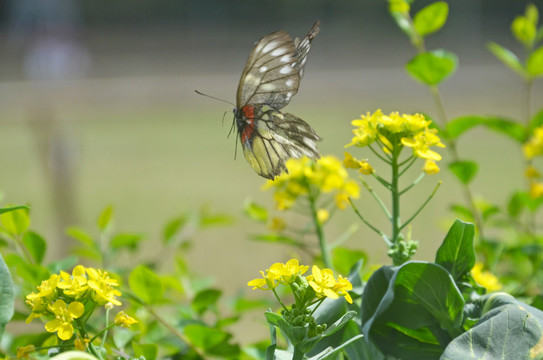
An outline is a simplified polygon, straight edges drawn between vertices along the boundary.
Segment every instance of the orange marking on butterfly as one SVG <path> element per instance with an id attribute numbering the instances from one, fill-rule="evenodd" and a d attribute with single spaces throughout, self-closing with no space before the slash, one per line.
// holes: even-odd
<path id="1" fill-rule="evenodd" d="M 241 141 L 244 142 L 248 142 L 248 141 L 251 137 L 254 131 L 254 110 L 255 110 L 254 106 L 250 105 L 246 105 L 241 108 L 241 110 L 245 118 L 246 122 L 247 125 L 245 126 L 241 135 Z"/>

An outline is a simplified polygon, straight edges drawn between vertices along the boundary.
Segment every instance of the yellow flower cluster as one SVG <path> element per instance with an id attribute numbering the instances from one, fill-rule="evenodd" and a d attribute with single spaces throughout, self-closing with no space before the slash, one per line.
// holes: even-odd
<path id="1" fill-rule="evenodd" d="M 287 209 L 293 206 L 297 199 L 301 197 L 316 196 L 321 193 L 334 193 L 335 203 L 338 208 L 343 209 L 347 206 L 349 197 L 357 198 L 359 195 L 359 187 L 357 183 L 349 177 L 348 173 L 342 165 L 341 161 L 332 156 L 325 156 L 316 161 L 309 159 L 305 157 L 297 159 L 290 159 L 285 163 L 289 173 L 284 173 L 272 180 L 270 180 L 264 185 L 264 189 L 275 188 L 274 196 L 278 209 L 283 210 Z"/>
<path id="2" fill-rule="evenodd" d="M 343 278 L 340 274 L 336 280 L 331 269 L 319 269 L 315 264 L 312 268 L 312 275 L 306 276 L 306 281 L 313 290 L 317 298 L 330 297 L 328 298 L 337 299 L 342 295 L 350 303 L 352 303 L 352 299 L 348 291 L 352 290 L 352 285 L 347 278 Z M 296 281 L 297 277 L 304 274 L 308 270 L 308 266 L 300 265 L 297 259 L 292 259 L 284 263 L 274 263 L 265 273 L 261 270 L 262 278 L 249 281 L 247 285 L 253 287 L 253 289 L 270 290 L 274 289 L 279 284 L 289 285 Z"/>
<path id="3" fill-rule="evenodd" d="M 483 271 L 484 264 L 478 262 L 472 267 L 471 274 L 473 278 L 480 286 L 485 287 L 489 292 L 501 290 L 502 286 L 497 277 L 488 271 Z"/>
<path id="4" fill-rule="evenodd" d="M 42 317 L 53 318 L 45 324 L 45 329 L 49 332 L 57 332 L 59 339 L 66 340 L 72 338 L 74 332 L 73 321 L 81 317 L 85 311 L 85 305 L 91 301 L 98 305 L 104 305 L 108 304 L 121 305 L 116 297 L 121 295 L 120 291 L 114 288 L 118 286 L 117 281 L 110 278 L 107 272 L 78 265 L 73 269 L 72 274 L 62 271 L 58 274 L 54 274 L 37 286 L 37 291 L 26 296 L 26 302 L 31 308 L 31 313 L 26 320 L 27 324 L 34 319 Z"/>
<path id="5" fill-rule="evenodd" d="M 353 120 L 351 124 L 357 128 L 353 130 L 354 136 L 351 142 L 345 146 L 352 146 L 365 147 L 377 142 L 385 153 L 389 154 L 399 147 L 407 147 L 411 148 L 415 157 L 421 158 L 426 160 L 423 170 L 430 174 L 436 174 L 439 170 L 435 162 L 441 160 L 441 155 L 430 148 L 434 146 L 441 147 L 445 147 L 437 135 L 437 130 L 430 127 L 431 121 L 425 119 L 423 115 L 419 114 L 410 115 L 405 113 L 401 115 L 397 112 L 393 112 L 388 115 L 383 114 L 381 110 L 377 110 L 372 114 L 368 112 L 366 115 L 362 115 L 360 119 Z M 345 162 L 347 167 L 359 168 L 362 173 L 371 173 L 370 167 L 359 160 L 346 156 Z"/>

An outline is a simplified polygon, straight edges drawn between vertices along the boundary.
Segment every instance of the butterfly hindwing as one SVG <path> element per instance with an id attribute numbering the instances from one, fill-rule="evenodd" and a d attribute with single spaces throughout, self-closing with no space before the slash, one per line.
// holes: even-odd
<path id="1" fill-rule="evenodd" d="M 304 38 L 293 41 L 285 31 L 279 31 L 269 34 L 257 42 L 250 55 L 241 77 L 237 93 L 235 115 L 237 128 L 246 159 L 258 174 L 272 180 L 283 171 L 287 171 L 285 163 L 289 158 L 298 158 L 305 156 L 315 159 L 320 157 L 316 144 L 320 139 L 311 126 L 301 119 L 291 114 L 279 111 L 289 103 L 293 95 L 297 93 L 304 67 L 313 39 L 319 32 L 317 21 Z"/>

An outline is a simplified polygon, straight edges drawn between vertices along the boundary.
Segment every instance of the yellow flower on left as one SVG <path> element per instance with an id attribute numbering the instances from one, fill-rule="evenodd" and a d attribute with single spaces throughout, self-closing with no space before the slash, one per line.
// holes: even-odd
<path id="1" fill-rule="evenodd" d="M 49 310 L 55 315 L 56 318 L 46 323 L 45 328 L 49 333 L 57 332 L 58 337 L 63 340 L 68 340 L 73 336 L 74 328 L 72 324 L 73 320 L 82 316 L 84 312 L 84 305 L 81 303 L 76 301 L 71 303 L 67 306 L 63 300 L 59 299 L 49 306 Z"/>

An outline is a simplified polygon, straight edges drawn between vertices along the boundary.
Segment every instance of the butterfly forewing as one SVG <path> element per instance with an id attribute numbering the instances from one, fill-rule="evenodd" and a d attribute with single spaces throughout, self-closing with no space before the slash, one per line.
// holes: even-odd
<path id="1" fill-rule="evenodd" d="M 292 39 L 285 31 L 278 31 L 268 35 L 257 42 L 250 55 L 241 77 L 237 92 L 235 116 L 239 134 L 246 158 L 255 171 L 261 176 L 272 179 L 286 169 L 285 162 L 290 158 L 298 158 L 305 156 L 315 159 L 320 157 L 316 144 L 320 139 L 311 126 L 301 119 L 291 114 L 279 111 L 287 105 L 298 90 L 303 70 L 312 41 L 319 31 L 317 21 L 302 41 Z"/>

